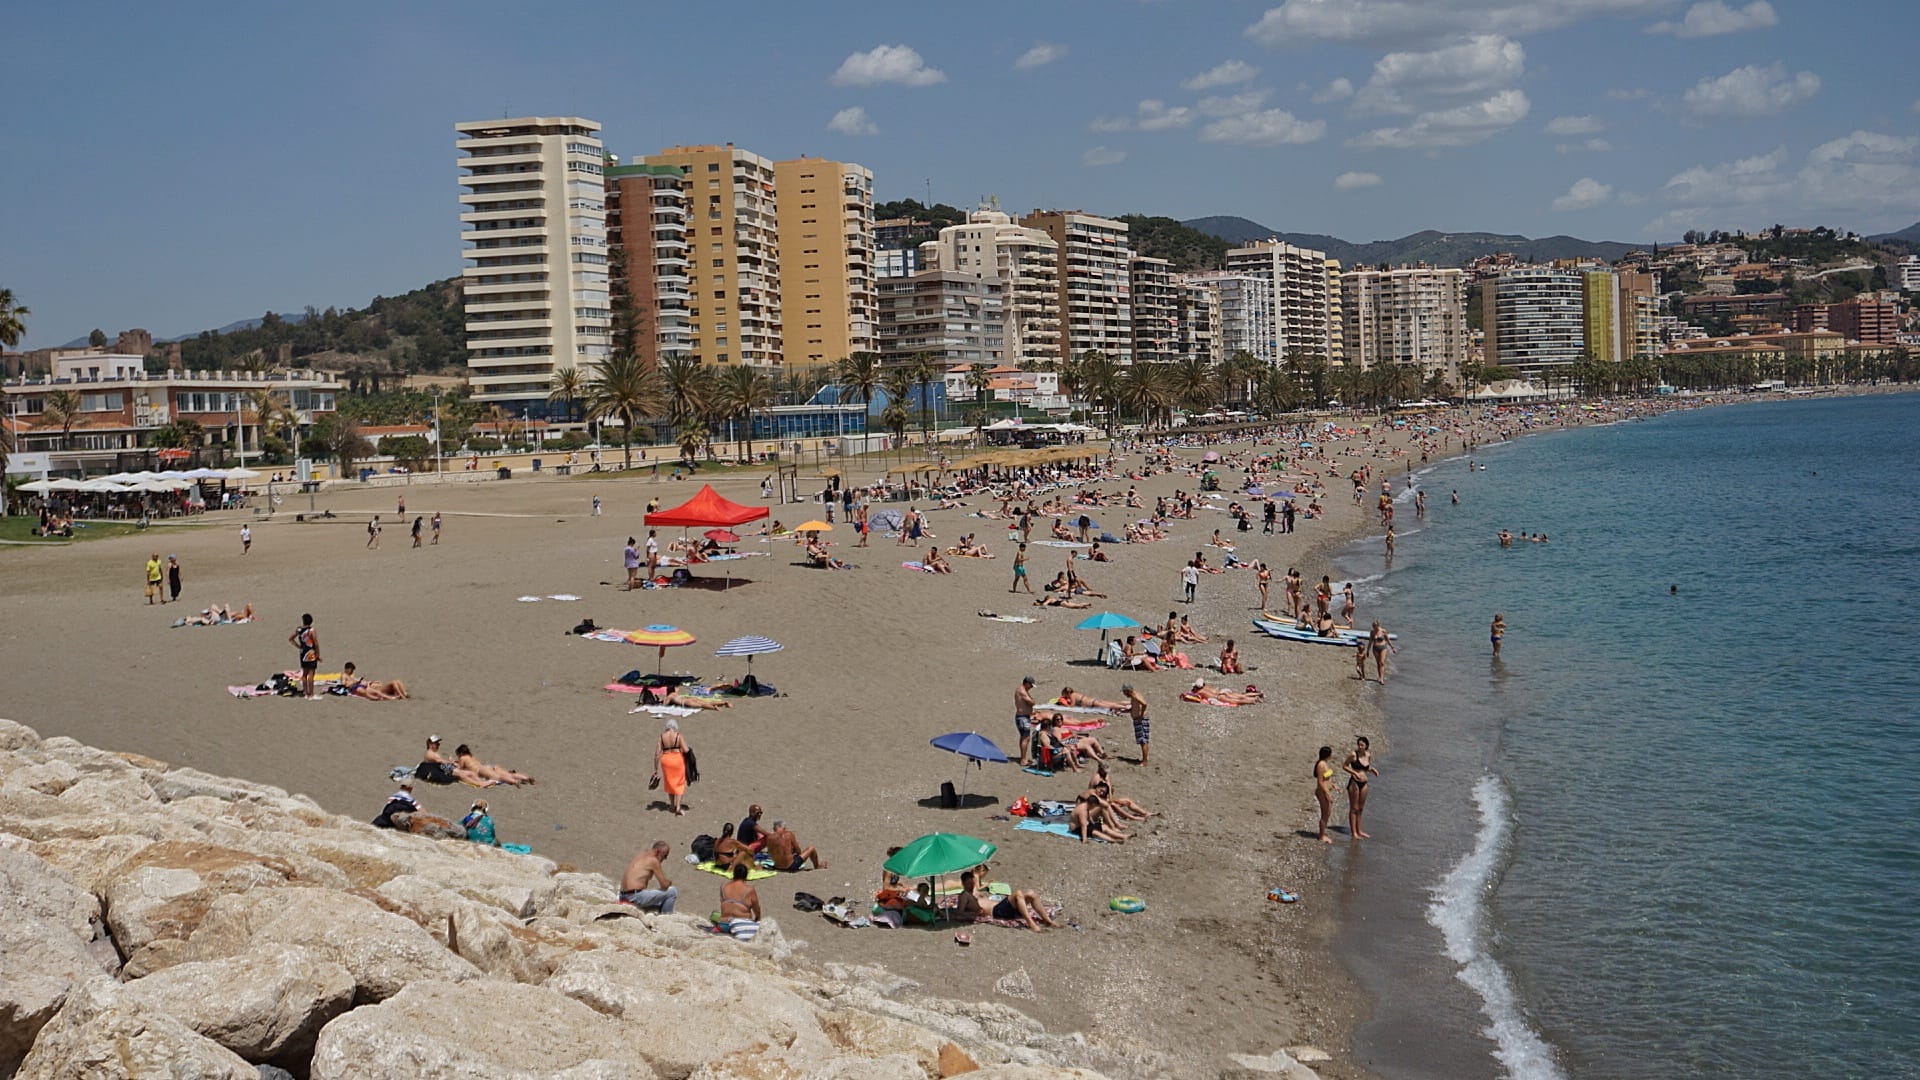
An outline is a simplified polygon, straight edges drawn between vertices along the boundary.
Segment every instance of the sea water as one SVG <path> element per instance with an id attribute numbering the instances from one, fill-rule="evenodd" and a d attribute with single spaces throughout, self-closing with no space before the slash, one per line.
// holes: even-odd
<path id="1" fill-rule="evenodd" d="M 1360 578 L 1361 619 L 1380 618 L 1400 639 L 1389 687 L 1362 690 L 1384 703 L 1390 740 L 1366 815 L 1371 842 L 1338 841 L 1333 855 L 1344 956 L 1376 999 L 1374 1018 L 1358 1032 L 1360 1058 L 1390 1076 L 1643 1077 L 1920 1076 L 1920 393 L 1729 406 L 1525 438 L 1438 465 L 1412 479 L 1428 493 L 1428 520 L 1397 506 L 1397 564 L 1387 572 L 1377 537 L 1343 555 L 1336 577 Z M 1501 661 L 1491 660 L 1488 627 L 1496 611 L 1509 626 Z M 1498 548 L 1498 529 L 1550 537 Z"/>

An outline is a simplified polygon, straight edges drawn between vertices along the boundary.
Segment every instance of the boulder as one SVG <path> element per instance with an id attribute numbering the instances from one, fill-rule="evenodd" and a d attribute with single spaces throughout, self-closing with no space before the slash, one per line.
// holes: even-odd
<path id="1" fill-rule="evenodd" d="M 139 814 L 158 807 L 160 802 L 142 777 L 136 774 L 121 776 L 85 776 L 59 793 L 60 801 L 74 808 L 72 813 L 117 815 Z"/>
<path id="2" fill-rule="evenodd" d="M 40 857 L 11 850 L 0 850 L 0 905 L 1 919 L 17 914 L 58 924 L 82 941 L 90 941 L 97 937 L 102 926 L 99 900 L 89 891 L 80 887 L 71 877 Z"/>
<path id="3" fill-rule="evenodd" d="M 354 976 L 356 1005 L 386 1000 L 414 980 L 464 982 L 480 974 L 471 963 L 450 952 L 416 922 L 384 910 L 365 897 L 326 889 L 290 887 L 219 896 L 183 949 L 155 958 L 167 964 L 216 960 L 243 954 L 268 943 L 303 946 L 347 969 Z"/>
<path id="4" fill-rule="evenodd" d="M 178 841 L 164 841 L 146 846 L 116 866 L 99 883 L 109 924 L 121 949 L 130 956 L 159 939 L 189 938 L 218 896 L 271 886 L 282 886 L 299 877 L 291 864 L 284 860 L 213 844 Z"/>
<path id="5" fill-rule="evenodd" d="M 0 785 L 12 789 L 38 792 L 47 795 L 57 796 L 79 781 L 82 775 L 78 768 L 64 761 L 48 761 L 21 765 L 8 771 Z"/>
<path id="6" fill-rule="evenodd" d="M 213 961 L 181 963 L 125 985 L 123 995 L 149 1009 L 168 1015 L 250 1061 L 268 1061 L 303 1069 L 321 1028 L 352 1005 L 356 983 L 348 969 L 307 948 L 268 943 L 238 956 Z"/>
<path id="7" fill-rule="evenodd" d="M 35 747 L 41 740 L 37 732 L 31 728 L 13 721 L 0 719 L 0 751 L 9 752 Z"/>
<path id="8" fill-rule="evenodd" d="M 708 1061 L 736 1052 L 780 1046 L 788 1056 L 801 1060 L 829 1058 L 837 1049 L 823 1030 L 817 1009 L 776 977 L 758 977 L 688 957 L 653 958 L 618 949 L 599 949 L 566 957 L 544 986 L 618 1019 L 639 1032 L 653 1066 L 670 1075 L 684 1075 Z"/>
<path id="9" fill-rule="evenodd" d="M 484 972 L 519 982 L 540 983 L 552 972 L 551 962 L 543 962 L 534 951 L 523 948 L 514 931 L 520 929 L 520 922 L 499 909 L 471 899 L 417 875 L 403 875 L 386 882 L 373 892 L 390 902 L 434 936 L 443 945 Z"/>
<path id="10" fill-rule="evenodd" d="M 247 800 L 276 802 L 288 799 L 290 795 L 284 789 L 230 778 L 219 777 L 188 767 L 172 768 L 152 778 L 151 787 L 163 801 L 172 802 L 195 796 L 208 796 L 227 802 Z"/>
<path id="11" fill-rule="evenodd" d="M 455 984 L 421 981 L 411 985 L 380 1005 L 356 1009 L 329 1023 L 321 1032 L 312 1061 L 311 1080 L 341 1080 L 371 1076 L 403 1076 L 418 1080 L 515 1080 L 562 1076 L 575 1080 L 620 1077 L 649 1080 L 657 1075 L 644 1058 L 645 1047 L 637 1031 L 544 987 L 487 981 Z"/>
<path id="12" fill-rule="evenodd" d="M 85 939 L 73 930 L 70 917 L 43 918 L 29 910 L 25 904 L 0 903 L 0 1076 L 10 1076 L 42 1029 L 62 1006 L 74 984 L 102 975 L 102 966 L 90 954 Z"/>
<path id="13" fill-rule="evenodd" d="M 235 1053 L 200 1035 L 172 1017 L 148 1009 L 126 996 L 115 982 L 101 975 L 74 987 L 56 1016 L 43 1027 L 16 1075 L 14 1080 L 69 1080 L 80 1077 L 103 1080 L 166 1077 L 200 1080 L 257 1080 L 259 1072 Z"/>

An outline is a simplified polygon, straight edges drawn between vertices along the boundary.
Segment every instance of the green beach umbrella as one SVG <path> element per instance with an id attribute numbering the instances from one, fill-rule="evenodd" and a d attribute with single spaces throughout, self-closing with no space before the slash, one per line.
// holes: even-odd
<path id="1" fill-rule="evenodd" d="M 922 837 L 903 847 L 883 864 L 886 870 L 903 878 L 933 877 L 972 869 L 991 859 L 998 849 L 995 844 L 973 837 L 957 834 L 933 833 Z"/>

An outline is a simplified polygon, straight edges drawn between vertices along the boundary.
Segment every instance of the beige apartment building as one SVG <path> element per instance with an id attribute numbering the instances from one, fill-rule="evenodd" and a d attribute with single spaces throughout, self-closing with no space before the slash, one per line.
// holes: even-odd
<path id="1" fill-rule="evenodd" d="M 641 165 L 678 167 L 686 177 L 689 295 L 687 352 L 704 364 L 723 366 L 743 364 L 770 369 L 783 363 L 783 312 L 777 219 L 775 170 L 773 161 L 728 144 L 671 147 L 641 159 Z"/>
<path id="2" fill-rule="evenodd" d="M 1077 211 L 1036 211 L 1023 218 L 1020 224 L 1046 233 L 1060 249 L 1057 283 L 1058 305 L 1064 323 L 1059 358 L 1074 360 L 1095 349 L 1122 366 L 1133 362 L 1133 330 L 1130 292 L 1128 226 L 1123 222 Z"/>
<path id="3" fill-rule="evenodd" d="M 1227 271 L 1265 278 L 1270 284 L 1272 293 L 1275 360 L 1283 362 L 1296 353 L 1332 360 L 1335 329 L 1327 254 L 1271 239 L 1228 250 L 1226 261 Z"/>
<path id="4" fill-rule="evenodd" d="M 1328 347 L 1328 356 L 1331 366 L 1342 367 L 1345 363 L 1344 318 L 1344 300 L 1342 288 L 1342 265 L 1337 259 L 1327 258 L 1325 262 L 1327 281 L 1329 338 Z"/>
<path id="5" fill-rule="evenodd" d="M 833 364 L 856 352 L 877 351 L 877 305 L 872 172 L 856 164 L 806 157 L 774 163 L 774 177 L 782 321 L 782 362 L 789 367 Z"/>
<path id="6" fill-rule="evenodd" d="M 1457 385 L 1460 369 L 1467 359 L 1466 274 L 1462 269 L 1419 266 L 1388 270 L 1359 269 L 1342 274 L 1344 355 L 1347 362 L 1364 370 L 1384 366 L 1413 366 L 1424 375 L 1439 373 Z"/>
<path id="7" fill-rule="evenodd" d="M 545 416 L 551 378 L 557 370 L 594 367 L 610 354 L 610 299 L 600 124 L 580 117 L 523 117 L 456 123 L 464 267 L 462 271 L 469 380 L 475 399 Z"/>
<path id="8" fill-rule="evenodd" d="M 1176 351 L 1181 357 L 1200 357 L 1215 366 L 1226 358 L 1221 331 L 1222 313 L 1222 292 L 1217 285 L 1176 274 L 1173 286 L 1175 291 Z"/>
<path id="9" fill-rule="evenodd" d="M 941 228 L 938 239 L 920 246 L 920 263 L 923 269 L 932 268 L 996 277 L 1003 286 L 1004 358 L 1007 363 L 1024 370 L 1061 357 L 1061 314 L 1058 289 L 1060 247 L 1046 232 L 1013 223 L 1008 214 L 984 207 L 971 213 L 967 223 Z"/>

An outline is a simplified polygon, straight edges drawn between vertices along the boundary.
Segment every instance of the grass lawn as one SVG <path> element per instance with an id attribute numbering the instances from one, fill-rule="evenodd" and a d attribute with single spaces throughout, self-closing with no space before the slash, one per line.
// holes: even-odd
<path id="1" fill-rule="evenodd" d="M 38 523 L 37 517 L 25 516 L 8 516 L 0 519 L 0 540 L 30 544 L 61 544 L 129 535 L 142 531 L 136 521 L 94 521 L 76 522 L 73 538 L 54 537 L 42 538 L 32 535 Z M 166 529 L 167 525 L 157 524 L 144 531 L 156 531 Z"/>

